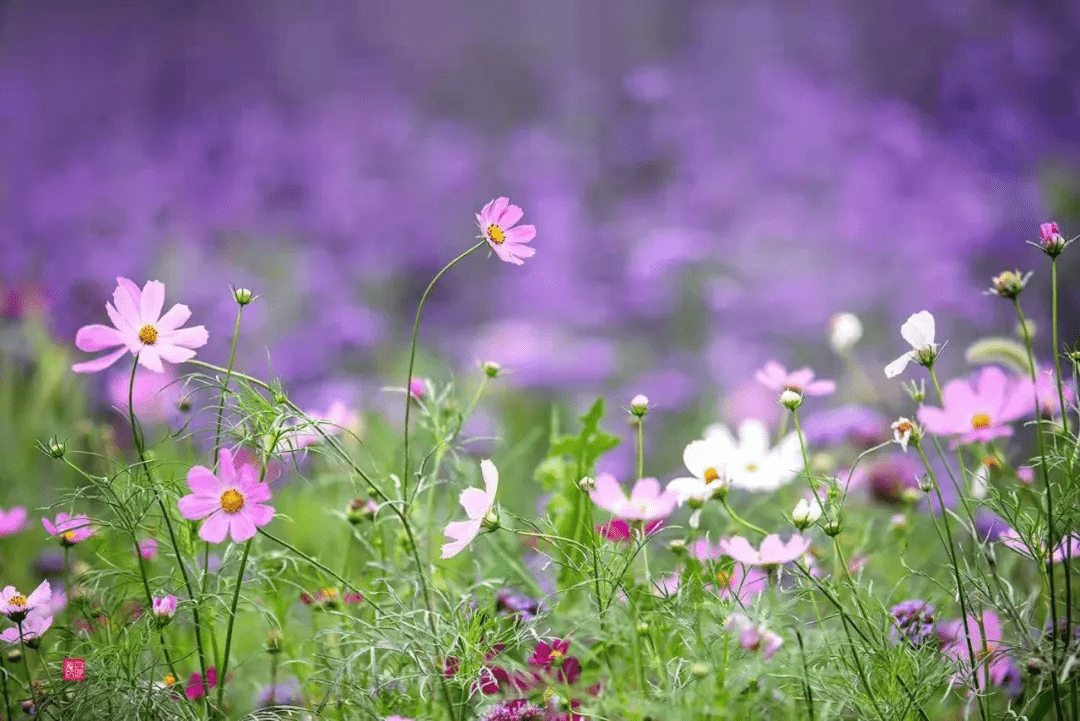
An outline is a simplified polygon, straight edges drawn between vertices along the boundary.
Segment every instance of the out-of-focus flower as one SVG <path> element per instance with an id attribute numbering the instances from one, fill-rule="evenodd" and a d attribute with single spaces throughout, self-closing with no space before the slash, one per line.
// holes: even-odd
<path id="1" fill-rule="evenodd" d="M 800 531 L 804 530 L 815 523 L 823 515 L 822 507 L 818 501 L 808 501 L 805 499 L 800 499 L 791 514 L 792 522 Z"/>
<path id="2" fill-rule="evenodd" d="M 531 257 L 536 253 L 535 249 L 525 244 L 532 241 L 537 233 L 533 225 L 515 226 L 523 216 L 523 210 L 515 205 L 511 205 L 507 197 L 501 197 L 487 203 L 476 217 L 482 236 L 500 259 L 506 262 L 520 265 L 524 263 L 523 259 Z"/>
<path id="3" fill-rule="evenodd" d="M 165 626 L 174 617 L 177 607 L 178 598 L 175 595 L 169 594 L 163 597 L 153 597 L 152 602 L 152 613 L 159 625 Z"/>
<path id="4" fill-rule="evenodd" d="M 1068 245 L 1072 243 L 1074 239 L 1066 241 L 1060 234 L 1058 226 L 1056 222 L 1045 222 L 1040 225 L 1040 239 L 1038 243 L 1029 243 L 1044 251 L 1049 257 L 1054 258 L 1061 254 Z"/>
<path id="5" fill-rule="evenodd" d="M 841 356 L 847 356 L 863 336 L 863 325 L 857 316 L 851 313 L 840 313 L 831 317 L 830 321 L 829 344 L 834 353 Z"/>
<path id="6" fill-rule="evenodd" d="M 25 527 L 28 515 L 26 507 L 16 506 L 9 511 L 0 510 L 0 537 L 12 535 L 21 532 Z"/>
<path id="7" fill-rule="evenodd" d="M 723 494 L 727 489 L 727 481 L 724 474 L 725 465 L 730 459 L 724 455 L 730 448 L 713 440 L 695 440 L 685 447 L 683 457 L 684 465 L 693 476 L 674 479 L 667 484 L 667 491 L 674 494 L 680 505 L 691 499 L 703 502 L 717 494 Z"/>
<path id="8" fill-rule="evenodd" d="M 138 542 L 138 551 L 140 556 L 146 560 L 153 560 L 157 555 L 159 543 L 156 539 L 149 537 Z"/>
<path id="9" fill-rule="evenodd" d="M 0 639 L 10 644 L 23 643 L 34 649 L 37 641 L 51 626 L 53 622 L 53 617 L 34 613 L 27 616 L 23 619 L 20 626 L 9 627 L 0 632 Z"/>
<path id="10" fill-rule="evenodd" d="M 305 701 L 299 681 L 294 676 L 286 676 L 281 681 L 261 687 L 254 697 L 254 709 L 267 709 L 281 706 L 288 707 L 304 707 Z"/>
<path id="11" fill-rule="evenodd" d="M 22 594 L 13 586 L 6 586 L 0 593 L 0 613 L 13 622 L 17 623 L 23 620 L 33 611 L 49 604 L 51 596 L 51 591 L 48 581 L 42 581 L 35 590 L 27 596 Z"/>
<path id="12" fill-rule="evenodd" d="M 987 689 L 986 670 L 989 665 L 989 679 L 991 683 L 1004 687 L 1007 692 L 1015 696 L 1019 691 L 1020 680 L 1018 671 L 1007 655 L 1007 647 L 1002 643 L 1000 619 L 993 611 L 984 611 L 981 623 L 976 616 L 968 616 L 965 621 L 957 620 L 939 627 L 939 637 L 942 642 L 942 653 L 956 663 L 962 670 L 953 677 L 954 685 L 969 684 L 973 682 L 968 645 L 969 640 L 976 657 L 975 675 L 980 689 Z"/>
<path id="13" fill-rule="evenodd" d="M 901 328 L 901 335 L 911 346 L 913 350 L 907 352 L 886 366 L 885 371 L 886 378 L 892 378 L 902 373 L 909 363 L 913 361 L 923 365 L 931 365 L 936 358 L 937 348 L 935 341 L 935 322 L 933 316 L 927 311 L 922 311 L 909 317 Z"/>
<path id="14" fill-rule="evenodd" d="M 513 699 L 499 702 L 489 710 L 483 721 L 545 721 L 548 717 L 547 711 L 525 699 Z M 400 717 L 390 717 L 386 721 L 413 721 L 410 719 L 404 719 Z"/>
<path id="15" fill-rule="evenodd" d="M 596 527 L 598 533 L 609 540 L 615 542 L 629 541 L 630 537 L 630 526 L 625 520 L 619 519 L 613 519 Z M 663 520 L 656 520 L 644 525 L 644 534 L 647 536 L 655 533 L 663 527 Z"/>
<path id="16" fill-rule="evenodd" d="M 187 306 L 177 303 L 165 315 L 161 315 L 164 302 L 164 285 L 158 281 L 148 281 L 141 291 L 132 281 L 121 277 L 113 295 L 113 303 L 106 303 L 106 310 L 114 327 L 94 324 L 80 328 L 76 337 L 76 345 L 81 351 L 92 352 L 124 346 L 92 361 L 75 364 L 72 368 L 74 372 L 87 373 L 101 371 L 113 364 L 127 352 L 138 355 L 138 362 L 149 370 L 159 373 L 165 371 L 161 362 L 180 363 L 195 357 L 195 349 L 204 346 L 208 339 L 208 333 L 203 326 L 179 328 L 191 315 Z"/>
<path id="17" fill-rule="evenodd" d="M 894 643 L 906 642 L 916 646 L 920 646 L 935 637 L 936 633 L 934 614 L 936 609 L 933 605 L 921 600 L 908 600 L 892 607 L 891 612 L 894 620 L 891 635 Z"/>
<path id="18" fill-rule="evenodd" d="M 755 378 L 765 386 L 779 393 L 789 390 L 801 395 L 814 396 L 827 395 L 835 392 L 836 386 L 834 381 L 828 380 L 814 380 L 814 373 L 810 368 L 806 367 L 789 373 L 784 367 L 774 360 L 769 360 L 764 367 L 756 372 Z"/>
<path id="19" fill-rule="evenodd" d="M 869 406 L 853 405 L 845 405 L 808 414 L 802 422 L 804 434 L 809 445 L 813 447 L 835 446 L 847 442 L 862 450 L 879 444 L 886 439 L 886 417 L 879 411 Z"/>
<path id="20" fill-rule="evenodd" d="M 995 366 L 986 366 L 974 384 L 962 379 L 956 379 L 947 383 L 942 391 L 944 408 L 924 405 L 918 409 L 917 416 L 927 432 L 939 435 L 957 435 L 956 443 L 981 442 L 1012 434 L 1012 428 L 1007 424 L 1032 412 L 1034 404 L 1030 381 L 1010 380 L 1001 369 Z"/>
<path id="21" fill-rule="evenodd" d="M 501 589 L 496 595 L 496 609 L 500 616 L 508 616 L 527 621 L 533 618 L 544 610 L 543 600 L 534 599 L 524 594 L 505 589 Z"/>
<path id="22" fill-rule="evenodd" d="M 451 540 L 443 545 L 441 558 L 446 559 L 451 558 L 462 550 L 477 536 L 484 525 L 497 523 L 492 511 L 499 480 L 498 470 L 488 458 L 481 461 L 481 470 L 485 485 L 485 491 L 478 488 L 468 488 L 461 493 L 459 501 L 470 520 L 448 523 L 445 530 L 446 537 Z"/>
<path id="23" fill-rule="evenodd" d="M 1056 379 L 1053 368 L 1039 369 L 1036 375 L 1035 390 L 1038 401 L 1038 409 L 1044 418 L 1059 419 L 1061 415 L 1061 408 Z M 1070 383 L 1062 382 L 1062 392 L 1067 410 L 1075 397 L 1075 393 Z M 1027 377 L 1015 379 L 1020 387 L 1020 392 L 1031 392 L 1031 382 Z"/>
<path id="24" fill-rule="evenodd" d="M 903 505 L 918 498 L 919 477 L 926 470 L 919 460 L 910 456 L 895 453 L 858 464 L 850 474 L 841 474 L 843 478 L 851 477 L 846 490 L 850 493 L 855 490 L 865 488 L 875 501 L 892 505 Z"/>
<path id="25" fill-rule="evenodd" d="M 1033 485 L 1035 479 L 1034 468 L 1030 466 L 1023 466 L 1016 469 L 1016 475 L 1018 480 L 1022 483 L 1028 486 Z"/>
<path id="26" fill-rule="evenodd" d="M 589 495 L 595 505 L 626 521 L 643 521 L 647 522 L 665 519 L 671 514 L 677 502 L 676 495 L 666 490 L 662 491 L 656 478 L 643 478 L 636 482 L 628 498 L 614 477 L 605 473 L 596 477 L 596 487 Z"/>
<path id="27" fill-rule="evenodd" d="M 731 615 L 725 623 L 725 630 L 738 634 L 740 647 L 748 651 L 760 651 L 764 659 L 768 659 L 783 645 L 783 639 L 777 634 L 766 629 L 764 625 L 756 625 L 745 615 L 736 613 Z"/>
<path id="28" fill-rule="evenodd" d="M 412 398 L 419 401 L 423 399 L 431 394 L 430 381 L 422 378 L 412 378 L 409 383 L 409 392 Z"/>
<path id="29" fill-rule="evenodd" d="M 726 474 L 731 487 L 749 491 L 773 491 L 793 480 L 801 470 L 802 462 L 797 434 L 791 433 L 773 448 L 769 448 L 769 431 L 763 422 L 753 419 L 747 419 L 740 424 L 738 431 L 739 437 L 737 442 L 726 425 L 716 424 L 706 429 L 705 441 L 717 446 L 716 453 L 718 457 L 726 458 Z"/>
<path id="30" fill-rule="evenodd" d="M 716 583 L 707 583 L 706 588 L 715 588 L 722 599 L 735 598 L 743 605 L 747 604 L 755 597 L 765 591 L 768 585 L 768 574 L 761 569 L 737 563 L 729 570 L 719 570 L 716 574 Z M 706 538 L 699 538 L 688 548 L 690 556 L 702 562 L 715 559 L 725 554 L 718 544 L 711 544 Z"/>
<path id="31" fill-rule="evenodd" d="M 649 399 L 644 395 L 638 394 L 631 399 L 630 408 L 632 414 L 639 417 L 646 415 L 649 407 Z"/>
<path id="32" fill-rule="evenodd" d="M 257 472 L 253 466 L 245 464 L 236 469 L 231 451 L 224 447 L 220 453 L 220 477 L 206 467 L 196 466 L 190 469 L 187 476 L 188 485 L 192 493 L 178 499 L 178 507 L 183 517 L 189 520 L 199 520 L 206 519 L 199 529 L 199 537 L 209 543 L 220 543 L 228 533 L 236 543 L 244 542 L 256 534 L 256 527 L 268 524 L 274 516 L 274 508 L 263 503 L 271 498 L 269 485 L 259 482 Z"/>
<path id="33" fill-rule="evenodd" d="M 992 282 L 988 293 L 1011 299 L 1015 299 L 1023 290 L 1033 274 L 1032 272 L 1025 274 L 1018 270 L 1012 271 L 1006 270 L 992 278 Z"/>
<path id="34" fill-rule="evenodd" d="M 718 543 L 721 552 L 740 563 L 751 566 L 772 566 L 791 562 L 806 553 L 811 544 L 810 538 L 797 534 L 793 535 L 786 543 L 776 534 L 770 534 L 763 539 L 759 549 L 752 546 L 745 538 L 738 536 L 720 539 Z"/>
<path id="35" fill-rule="evenodd" d="M 110 402 L 127 418 L 128 412 L 129 389 L 132 397 L 135 415 L 144 423 L 164 423 L 179 413 L 181 387 L 172 371 L 167 369 L 160 373 L 151 373 L 140 368 L 136 372 L 133 386 L 128 386 L 131 382 L 130 372 L 119 372 L 110 376 L 107 386 Z"/>
<path id="36" fill-rule="evenodd" d="M 43 517 L 42 524 L 45 530 L 56 538 L 64 546 L 72 546 L 94 535 L 94 530 L 91 526 L 89 517 L 81 514 L 72 517 L 62 512 L 55 517 L 55 523 Z"/>
<path id="37" fill-rule="evenodd" d="M 200 698 L 205 695 L 207 691 L 207 687 L 212 688 L 216 687 L 218 681 L 216 667 L 209 667 L 206 672 L 206 681 L 205 685 L 202 675 L 196 672 L 191 675 L 185 689 L 185 694 L 189 700 L 194 700 Z"/>
<path id="38" fill-rule="evenodd" d="M 341 401 L 335 401 L 325 413 L 318 411 L 304 412 L 312 422 L 296 425 L 292 428 L 285 431 L 279 440 L 282 448 L 291 451 L 296 451 L 322 442 L 324 436 L 318 432 L 320 428 L 325 435 L 334 435 L 357 429 L 359 422 L 359 414 Z"/>
<path id="39" fill-rule="evenodd" d="M 1038 556 L 1045 556 L 1046 544 L 1040 540 L 1037 549 L 1033 549 L 1020 535 L 1014 528 L 1005 527 L 998 535 L 997 541 L 1014 552 L 1034 560 Z M 1061 540 L 1047 559 L 1049 563 L 1060 563 L 1067 560 L 1080 558 L 1080 534 L 1071 534 Z"/>
<path id="40" fill-rule="evenodd" d="M 913 442 L 917 446 L 921 439 L 922 431 L 911 420 L 905 417 L 901 417 L 891 424 L 894 439 L 902 448 L 905 453 L 908 447 L 909 442 Z"/>

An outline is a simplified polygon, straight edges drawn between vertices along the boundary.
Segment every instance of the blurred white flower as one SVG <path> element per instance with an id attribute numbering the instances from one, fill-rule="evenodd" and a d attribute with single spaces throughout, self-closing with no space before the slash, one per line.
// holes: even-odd
<path id="1" fill-rule="evenodd" d="M 863 334 L 863 327 L 859 318 L 855 314 L 845 312 L 834 315 L 830 320 L 830 327 L 829 342 L 830 346 L 835 353 L 842 356 L 846 355 L 851 351 L 861 338 Z"/>

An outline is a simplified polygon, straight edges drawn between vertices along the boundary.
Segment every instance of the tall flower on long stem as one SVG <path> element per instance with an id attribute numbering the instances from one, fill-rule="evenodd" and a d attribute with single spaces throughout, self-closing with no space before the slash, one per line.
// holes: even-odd
<path id="1" fill-rule="evenodd" d="M 481 469 L 486 489 L 468 488 L 461 493 L 459 501 L 468 516 L 468 520 L 449 523 L 445 529 L 446 537 L 451 540 L 442 546 L 442 559 L 451 558 L 465 548 L 479 533 L 483 526 L 498 524 L 492 512 L 499 481 L 498 470 L 490 460 L 484 458 L 481 462 Z"/>
<path id="2" fill-rule="evenodd" d="M 522 265 L 525 259 L 533 256 L 536 250 L 526 244 L 532 241 L 537 233 L 533 225 L 516 225 L 524 215 L 520 206 L 510 205 L 508 197 L 501 197 L 487 203 L 476 216 L 482 237 L 501 260 L 514 264 Z"/>
<path id="3" fill-rule="evenodd" d="M 114 327 L 97 324 L 88 325 L 79 329 L 76 338 L 76 347 L 87 352 L 117 349 L 94 360 L 75 364 L 72 368 L 74 372 L 85 373 L 99 372 L 112 365 L 129 351 L 138 357 L 138 362 L 149 370 L 159 373 L 165 372 L 162 362 L 181 363 L 195 357 L 195 349 L 204 346 L 208 339 L 208 333 L 203 326 L 179 328 L 192 315 L 186 305 L 176 304 L 165 315 L 161 313 L 164 303 L 164 285 L 157 280 L 147 282 L 141 291 L 131 280 L 120 277 L 113 295 L 113 303 L 106 303 L 106 310 Z"/>

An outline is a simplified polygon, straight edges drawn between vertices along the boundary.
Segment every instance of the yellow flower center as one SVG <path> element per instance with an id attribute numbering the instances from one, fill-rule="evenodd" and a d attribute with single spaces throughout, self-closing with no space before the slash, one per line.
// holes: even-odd
<path id="1" fill-rule="evenodd" d="M 557 661 L 563 657 L 563 653 L 558 649 L 554 649 L 550 651 L 549 657 L 551 661 Z"/>
<path id="2" fill-rule="evenodd" d="M 321 591 L 322 596 L 327 599 L 334 599 L 338 597 L 338 592 L 336 588 L 322 588 Z"/>
<path id="3" fill-rule="evenodd" d="M 76 543 L 76 535 L 74 531 L 68 531 L 62 534 L 63 540 L 72 545 Z"/>
<path id="4" fill-rule="evenodd" d="M 903 435 L 912 431 L 913 425 L 909 422 L 902 422 L 897 425 L 895 429 L 898 434 Z"/>
<path id="5" fill-rule="evenodd" d="M 745 470 L 748 472 L 753 473 L 757 472 L 759 468 L 757 464 L 752 462 L 745 465 Z"/>
<path id="6" fill-rule="evenodd" d="M 710 467 L 705 470 L 704 475 L 705 484 L 709 484 L 715 481 L 719 478 L 719 474 L 715 468 Z"/>
<path id="7" fill-rule="evenodd" d="M 973 416 L 971 422 L 973 429 L 980 429 L 988 427 L 991 425 L 991 420 L 990 416 L 984 413 L 980 413 Z"/>
<path id="8" fill-rule="evenodd" d="M 145 345 L 154 345 L 158 339 L 158 330 L 152 325 L 146 324 L 139 330 L 138 335 L 139 340 Z"/>
<path id="9" fill-rule="evenodd" d="M 25 607 L 27 603 L 26 597 L 20 594 L 17 594 L 10 599 L 9 604 L 13 606 Z"/>
<path id="10" fill-rule="evenodd" d="M 244 505 L 244 498 L 242 494 L 235 490 L 231 489 L 224 492 L 221 497 L 221 508 L 227 513 L 234 514 L 240 511 Z"/>
<path id="11" fill-rule="evenodd" d="M 169 674 L 164 677 L 163 681 L 166 686 L 171 686 L 176 683 L 176 679 L 173 675 Z"/>
<path id="12" fill-rule="evenodd" d="M 731 574 L 726 571 L 719 571 L 716 575 L 717 579 L 722 587 L 726 587 L 729 585 L 731 578 Z"/>
<path id="13" fill-rule="evenodd" d="M 999 467 L 999 459 L 995 456 L 991 455 L 984 458 L 982 462 L 982 466 L 989 468 L 995 468 Z"/>
<path id="14" fill-rule="evenodd" d="M 503 244 L 505 240 L 505 232 L 498 224 L 490 224 L 487 228 L 487 234 L 491 241 L 497 245 Z"/>

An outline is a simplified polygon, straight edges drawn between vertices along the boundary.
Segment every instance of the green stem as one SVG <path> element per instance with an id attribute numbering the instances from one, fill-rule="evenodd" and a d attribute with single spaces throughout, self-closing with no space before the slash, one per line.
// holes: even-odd
<path id="1" fill-rule="evenodd" d="M 218 684 L 217 705 L 217 710 L 224 718 L 223 704 L 224 686 L 225 688 L 230 655 L 233 631 L 241 585 L 254 536 L 245 543 L 244 550 L 236 580 L 226 633 L 226 638 L 222 663 L 221 677 Z"/>
<path id="2" fill-rule="evenodd" d="M 409 422 L 413 400 L 411 390 L 419 328 L 422 312 L 431 291 L 439 279 L 457 263 L 486 244 L 486 240 L 482 240 L 458 256 L 437 273 L 425 290 L 421 298 L 414 321 L 411 342 L 407 377 L 405 387 L 404 456 L 404 467 L 401 481 L 402 485 L 402 499 L 407 502 L 408 498 L 407 490 L 409 481 Z"/>
<path id="3" fill-rule="evenodd" d="M 1047 554 L 1053 554 L 1055 546 L 1053 500 L 1053 493 L 1048 471 L 1048 461 L 1043 430 L 1042 416 L 1037 389 L 1037 375 L 1030 332 L 1017 297 L 1013 297 L 1013 303 L 1023 332 L 1029 363 L 1035 401 L 1037 440 L 1040 460 L 1039 465 L 1046 492 L 1047 514 Z M 1049 587 L 1049 597 L 1048 602 L 1052 624 L 1055 631 L 1051 636 L 1051 680 L 1056 712 L 1059 718 L 1065 718 L 1061 701 L 1056 669 L 1058 637 L 1058 622 L 1055 583 L 1052 564 L 1046 564 Z M 1057 350 L 1055 346 L 1055 362 L 1057 359 Z"/>
<path id="4" fill-rule="evenodd" d="M 68 598 L 72 597 L 72 590 L 70 578 L 70 573 L 69 554 L 70 548 L 68 544 L 64 542 L 63 546 L 64 558 L 64 566 L 63 571 L 64 575 L 65 593 Z M 70 641 L 74 636 L 75 631 L 72 625 L 72 604 L 68 602 L 65 606 L 65 619 L 69 635 L 68 642 L 64 645 L 70 650 Z"/>
<path id="5" fill-rule="evenodd" d="M 814 496 L 814 500 L 820 504 L 822 500 L 819 494 L 817 484 L 811 472 L 805 440 L 799 419 L 797 409 L 792 409 L 791 414 L 796 430 L 800 445 L 801 452 L 804 464 L 804 472 L 807 478 L 809 485 Z"/>
<path id="6" fill-rule="evenodd" d="M 23 634 L 23 628 L 22 619 L 16 623 L 19 631 L 20 644 L 22 647 L 22 654 L 25 673 L 26 673 L 27 685 L 30 691 L 36 713 L 41 713 L 43 709 L 37 698 L 33 683 L 28 661 L 28 656 L 29 650 L 25 642 Z"/>
<path id="7" fill-rule="evenodd" d="M 5 718 L 10 719 L 12 718 L 11 705 L 8 686 L 8 673 L 2 656 L 0 656 L 0 671 L 3 675 L 3 682 L 2 684 L 5 707 Z"/>
<path id="8" fill-rule="evenodd" d="M 134 414 L 133 403 L 133 389 L 135 376 L 138 365 L 138 354 L 136 354 L 133 362 L 129 385 L 128 401 L 129 420 L 141 467 L 155 496 L 162 514 L 185 586 L 193 606 L 192 610 L 195 629 L 195 634 L 201 672 L 206 679 L 206 660 L 203 646 L 199 611 L 198 598 L 195 594 L 182 557 L 168 511 L 160 494 L 153 482 L 153 478 L 146 460 L 142 436 Z M 205 710 L 209 715 L 209 693 L 203 696 Z"/>
<path id="9" fill-rule="evenodd" d="M 1053 354 L 1056 383 L 1060 406 L 1063 430 L 1067 436 L 1069 427 L 1067 415 L 1067 409 L 1064 396 L 1060 362 L 1060 357 L 1058 319 L 1058 284 L 1057 261 L 1056 257 L 1052 258 L 1051 275 L 1052 315 L 1052 332 Z"/>
<path id="10" fill-rule="evenodd" d="M 733 520 L 745 527 L 762 535 L 763 537 L 769 535 L 768 532 L 753 524 L 745 520 L 735 513 L 725 498 L 720 499 L 721 503 Z"/>
<path id="11" fill-rule="evenodd" d="M 636 441 L 636 461 L 637 477 L 639 480 L 643 478 L 644 450 L 643 430 L 644 416 L 637 416 Z"/>
<path id="12" fill-rule="evenodd" d="M 220 448 L 220 439 L 228 385 L 232 372 L 244 305 L 239 305 L 235 323 L 228 362 L 225 372 L 225 376 L 221 385 L 220 401 L 217 414 L 214 442 L 214 469 L 217 470 Z"/>

